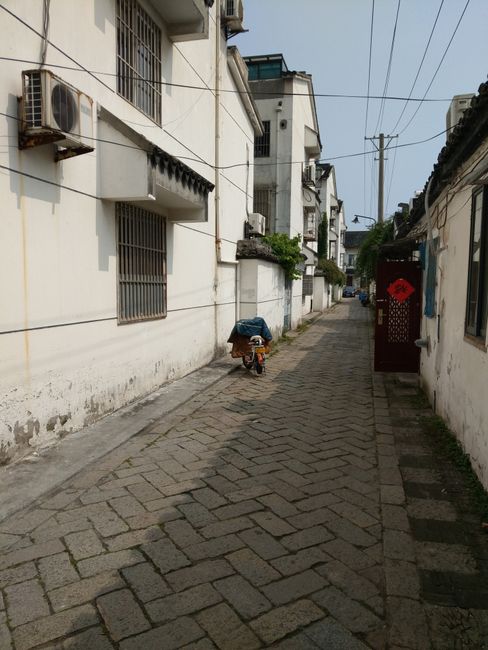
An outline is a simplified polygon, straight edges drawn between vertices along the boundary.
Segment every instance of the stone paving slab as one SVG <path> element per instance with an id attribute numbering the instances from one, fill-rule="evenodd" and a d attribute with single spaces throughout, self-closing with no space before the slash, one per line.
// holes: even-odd
<path id="1" fill-rule="evenodd" d="M 336 306 L 269 359 L 267 374 L 258 377 L 242 369 L 204 388 L 170 415 L 164 417 L 51 492 L 0 525 L 0 648 L 159 650 L 178 648 L 238 650 L 266 647 L 348 649 L 483 648 L 488 635 L 488 589 L 485 582 L 487 540 L 473 534 L 476 517 L 462 514 L 451 493 L 442 492 L 446 475 L 418 432 L 417 413 L 407 401 L 415 386 L 371 372 L 371 332 L 368 312 L 353 300 Z"/>

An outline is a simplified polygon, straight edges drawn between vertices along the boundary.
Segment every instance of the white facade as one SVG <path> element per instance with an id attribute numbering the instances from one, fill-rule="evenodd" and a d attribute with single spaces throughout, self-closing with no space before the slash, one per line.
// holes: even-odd
<path id="1" fill-rule="evenodd" d="M 470 274 L 470 255 L 480 271 L 475 274 L 481 290 L 479 297 L 488 305 L 488 274 L 485 267 L 484 279 L 481 271 L 483 259 L 488 260 L 488 238 L 485 234 L 470 253 L 470 238 L 475 196 L 483 197 L 484 207 L 477 215 L 477 229 L 483 215 L 484 225 L 481 232 L 488 233 L 487 203 L 486 186 L 488 182 L 488 140 L 481 141 L 478 134 L 483 120 L 486 134 L 486 94 L 488 87 L 485 83 L 484 108 L 472 113 L 470 120 L 454 140 L 433 176 L 433 187 L 442 182 L 440 191 L 435 189 L 434 200 L 429 201 L 430 223 L 432 227 L 432 247 L 435 272 L 434 281 L 428 288 L 428 233 L 427 238 L 426 268 L 424 275 L 424 293 L 433 297 L 426 314 L 424 308 L 421 326 L 421 336 L 426 347 L 422 348 L 420 367 L 422 385 L 436 413 L 443 418 L 462 445 L 484 487 L 488 489 L 488 406 L 487 393 L 488 371 L 488 338 L 482 331 L 470 333 L 468 325 L 468 278 Z M 441 164 L 452 165 L 451 160 L 471 144 L 470 153 L 447 173 Z M 429 229 L 425 214 L 409 235 L 425 236 Z M 420 214 L 424 213 L 422 196 Z"/>
<path id="2" fill-rule="evenodd" d="M 218 3 L 209 8 L 203 0 L 159 1 L 137 0 L 161 31 L 161 126 L 117 93 L 117 0 L 99 0 L 95 3 L 55 0 L 50 3 L 50 28 L 45 67 L 92 99 L 93 152 L 55 163 L 53 143 L 21 150 L 17 147 L 18 97 L 22 94 L 21 71 L 37 66 L 8 60 L 0 63 L 2 106 L 8 117 L 0 116 L 2 130 L 0 194 L 3 204 L 0 239 L 0 360 L 0 462 L 6 462 L 29 447 L 47 443 L 94 420 L 209 362 L 215 355 L 227 350 L 226 341 L 238 312 L 236 246 L 252 203 L 252 164 L 249 173 L 245 163 L 252 158 L 254 133 L 260 134 L 259 119 L 248 97 L 226 91 L 218 97 L 207 87 L 241 91 L 238 53 L 228 54 L 223 29 L 216 30 Z M 118 282 L 119 257 L 116 212 L 117 202 L 150 210 L 166 221 L 167 316 L 158 319 L 119 325 Z M 41 0 L 24 3 L 7 0 L 0 17 L 4 55 L 38 62 L 42 39 L 20 21 L 42 34 L 43 4 Z M 160 152 L 176 164 L 173 175 L 161 168 L 161 155 L 152 166 L 148 163 L 148 153 Z M 244 164 L 215 174 L 214 165 Z M 188 189 L 187 180 L 203 183 L 204 189 Z"/>
<path id="3" fill-rule="evenodd" d="M 255 195 L 254 211 L 264 213 L 267 219 L 267 231 L 271 233 L 285 233 L 291 238 L 299 235 L 309 249 L 316 250 L 318 222 L 320 216 L 318 198 L 315 191 L 315 160 L 320 156 L 321 146 L 311 76 L 305 73 L 289 72 L 281 55 L 245 57 L 250 71 L 250 85 L 264 125 L 269 124 L 269 150 L 263 155 L 255 157 L 254 189 Z M 313 296 L 303 296 L 302 280 L 294 280 L 292 288 L 291 320 L 288 325 L 294 328 L 301 320 L 302 314 L 310 312 Z M 270 63 L 275 66 L 274 71 L 263 76 L 257 69 Z M 308 272 L 313 275 L 313 268 L 307 266 Z"/>
<path id="4" fill-rule="evenodd" d="M 318 164 L 317 182 L 316 184 L 320 202 L 320 210 L 327 215 L 328 225 L 328 243 L 327 258 L 335 261 L 339 268 L 344 272 L 346 266 L 344 243 L 345 233 L 347 229 L 345 221 L 345 215 L 343 201 L 338 198 L 335 170 L 335 166 L 328 164 Z"/>
<path id="5" fill-rule="evenodd" d="M 276 263 L 261 259 L 243 259 L 239 261 L 240 271 L 240 318 L 253 318 L 258 315 L 264 318 L 275 339 L 279 337 L 283 328 L 284 311 L 285 279 L 283 269 Z"/>

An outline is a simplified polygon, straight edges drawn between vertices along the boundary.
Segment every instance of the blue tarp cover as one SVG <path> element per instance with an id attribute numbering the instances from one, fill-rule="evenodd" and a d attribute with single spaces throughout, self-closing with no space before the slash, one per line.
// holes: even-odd
<path id="1" fill-rule="evenodd" d="M 236 322 L 230 335 L 228 341 L 230 343 L 234 342 L 236 335 L 249 337 L 257 335 L 268 341 L 272 341 L 272 335 L 264 319 L 257 316 L 251 319 L 242 319 Z"/>

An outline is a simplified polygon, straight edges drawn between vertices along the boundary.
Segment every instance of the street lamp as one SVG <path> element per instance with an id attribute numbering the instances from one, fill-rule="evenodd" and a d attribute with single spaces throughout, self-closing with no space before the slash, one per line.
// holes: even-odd
<path id="1" fill-rule="evenodd" d="M 372 220 L 376 225 L 377 221 L 375 218 L 362 215 L 354 215 L 355 217 L 352 221 L 352 223 L 358 224 L 359 223 L 359 219 L 368 219 Z"/>

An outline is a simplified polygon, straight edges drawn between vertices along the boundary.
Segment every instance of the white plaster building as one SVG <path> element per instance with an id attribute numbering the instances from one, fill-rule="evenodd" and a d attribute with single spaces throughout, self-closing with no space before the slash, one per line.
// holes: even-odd
<path id="1" fill-rule="evenodd" d="M 333 165 L 326 163 L 317 164 L 316 186 L 320 200 L 320 210 L 322 214 L 326 214 L 328 222 L 327 258 L 333 260 L 341 270 L 345 272 L 346 268 L 345 247 L 345 236 L 347 228 L 345 221 L 345 213 L 343 201 L 338 196 L 335 168 Z M 333 290 L 333 300 L 338 300 L 341 296 L 341 288 L 336 286 Z"/>
<path id="2" fill-rule="evenodd" d="M 440 154 L 425 191 L 414 203 L 408 226 L 399 229 L 400 244 L 423 240 L 424 295 L 421 334 L 423 341 L 420 366 L 421 381 L 436 413 L 442 417 L 460 441 L 484 487 L 488 489 L 488 339 L 487 330 L 488 308 L 488 84 L 481 84 L 479 91 Z M 426 192 L 430 212 L 426 216 L 424 204 Z"/>
<path id="3" fill-rule="evenodd" d="M 225 18 L 225 4 L 211 0 L 51 0 L 48 36 L 42 0 L 23 2 L 6 0 L 0 10 L 3 55 L 13 59 L 0 61 L 1 123 L 0 328 L 0 462 L 86 425 L 100 417 L 205 364 L 227 349 L 226 340 L 239 312 L 236 242 L 243 237 L 244 222 L 252 205 L 252 164 L 254 136 L 262 134 L 261 123 L 247 85 L 247 70 L 236 48 L 227 48 L 226 33 L 240 28 L 239 18 Z M 216 174 L 214 168 L 242 163 Z M 24 134 L 18 147 L 19 117 Z M 24 114 L 17 100 L 24 92 Z"/>
<path id="4" fill-rule="evenodd" d="M 289 71 L 281 54 L 245 57 L 249 72 L 249 82 L 263 122 L 264 134 L 256 139 L 255 147 L 254 198 L 254 212 L 263 214 L 266 218 L 266 231 L 270 233 L 286 233 L 290 238 L 301 235 L 305 260 L 304 265 L 304 275 L 312 279 L 316 262 L 317 234 L 320 214 L 318 198 L 315 189 L 315 162 L 322 151 L 311 74 Z M 285 306 L 285 329 L 297 326 L 303 314 L 310 312 L 313 282 L 301 279 L 287 283 Z"/>

